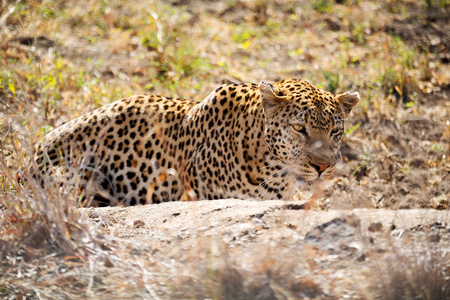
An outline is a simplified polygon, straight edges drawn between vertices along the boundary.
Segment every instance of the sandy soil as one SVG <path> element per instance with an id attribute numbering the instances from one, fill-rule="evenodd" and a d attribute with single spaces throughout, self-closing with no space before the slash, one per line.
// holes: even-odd
<path id="1" fill-rule="evenodd" d="M 103 235 L 115 237 L 113 243 L 115 247 L 132 251 L 136 258 L 146 257 L 150 253 L 152 257 L 174 262 L 172 277 L 201 278 L 208 265 L 214 270 L 214 264 L 223 264 L 227 274 L 232 274 L 235 269 L 242 284 L 230 283 L 232 289 L 241 289 L 244 284 L 254 284 L 258 294 L 251 296 L 241 291 L 238 298 L 284 299 L 301 298 L 326 299 L 360 298 L 376 295 L 385 300 L 380 284 L 389 289 L 393 275 L 402 274 L 407 270 L 421 274 L 418 278 L 409 279 L 415 284 L 424 278 L 434 278 L 421 268 L 437 267 L 440 271 L 449 269 L 450 230 L 449 215 L 447 211 L 420 209 L 399 210 L 371 209 L 333 210 L 326 211 L 303 210 L 300 202 L 270 201 L 230 200 L 164 203 L 159 205 L 122 208 L 97 208 L 83 209 L 83 214 L 88 215 Z M 180 297 L 201 291 L 198 286 L 206 283 L 188 283 L 182 280 L 172 297 Z M 120 268 L 120 262 L 112 260 L 108 262 L 111 269 Z M 156 284 L 152 286 L 156 292 L 164 293 L 163 287 Z M 201 257 L 204 250 L 208 252 L 207 258 Z M 435 285 L 446 286 L 437 280 Z M 421 253 L 421 262 L 416 260 Z M 246 270 L 251 277 L 245 277 Z M 265 285 L 260 282 L 270 281 Z"/>

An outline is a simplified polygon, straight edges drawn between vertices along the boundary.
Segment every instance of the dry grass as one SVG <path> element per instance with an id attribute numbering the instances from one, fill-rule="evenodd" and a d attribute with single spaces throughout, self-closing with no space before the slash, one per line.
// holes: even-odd
<path id="1" fill-rule="evenodd" d="M 313 260 L 322 255 L 316 248 L 294 242 L 289 252 L 280 254 L 278 246 L 262 246 L 251 251 L 230 249 L 227 244 L 201 239 L 190 249 L 176 244 L 172 253 L 158 251 L 159 245 L 152 245 L 146 250 L 112 236 L 102 236 L 96 227 L 75 208 L 76 198 L 67 187 L 38 186 L 29 178 L 25 189 L 18 184 L 16 174 L 20 168 L 26 173 L 32 145 L 43 139 L 45 133 L 71 119 L 109 102 L 137 93 L 154 93 L 200 100 L 221 82 L 230 80 L 254 82 L 299 76 L 336 93 L 357 89 L 363 96 L 362 104 L 356 109 L 346 137 L 348 147 L 344 153 L 347 166 L 323 200 L 323 207 L 447 208 L 449 188 L 449 108 L 446 99 L 449 89 L 448 45 L 444 33 L 450 28 L 442 28 L 449 5 L 446 1 L 334 1 L 170 1 L 138 2 L 114 1 L 4 1 L 0 3 L 0 297 L 5 298 L 49 299 L 174 298 L 255 299 L 285 299 L 298 298 L 337 299 L 345 293 L 331 283 Z M 373 299 L 450 299 L 448 254 L 445 249 L 398 254 L 398 248 L 389 248 L 393 255 L 373 266 L 377 271 L 363 278 L 374 285 L 374 289 L 359 288 L 353 281 L 351 297 Z M 408 38 L 408 20 L 418 18 L 423 24 L 424 36 L 431 35 L 430 46 Z M 395 27 L 394 19 L 405 26 Z M 391 193 L 382 192 L 389 186 Z"/>
<path id="2" fill-rule="evenodd" d="M 430 300 L 450 298 L 450 286 L 449 282 L 450 274 L 450 268 L 447 251 L 436 248 L 430 242 L 424 250 L 419 247 L 405 247 L 401 248 L 395 247 L 390 249 L 393 255 L 380 261 L 374 263 L 374 268 L 372 269 L 370 293 L 369 299 L 423 299 Z"/>

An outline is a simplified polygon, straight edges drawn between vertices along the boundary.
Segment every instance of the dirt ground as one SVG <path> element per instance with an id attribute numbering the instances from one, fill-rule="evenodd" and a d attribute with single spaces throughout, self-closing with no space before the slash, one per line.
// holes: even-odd
<path id="1" fill-rule="evenodd" d="M 148 2 L 47 1 L 15 4 L 9 3 L 0 9 L 0 54 L 1 70 L 0 100 L 1 188 L 0 297 L 7 299 L 206 299 L 450 299 L 450 216 L 448 211 L 450 190 L 450 75 L 449 56 L 450 34 L 450 6 L 444 1 L 204 1 L 173 0 Z M 251 201 L 229 200 L 167 203 L 152 206 L 72 209 L 63 204 L 76 202 L 67 194 L 51 191 L 35 192 L 34 197 L 14 190 L 14 172 L 24 164 L 22 158 L 44 130 L 50 129 L 105 104 L 133 94 L 160 94 L 201 100 L 220 83 L 274 81 L 288 77 L 298 77 L 337 93 L 356 89 L 363 98 L 349 118 L 342 151 L 343 159 L 335 179 L 323 186 L 311 210 L 304 210 L 304 203 L 311 194 L 302 191 L 289 201 Z M 19 209 L 17 203 L 29 203 Z"/>
<path id="2" fill-rule="evenodd" d="M 397 299 L 402 298 L 388 298 L 377 286 L 385 281 L 392 281 L 390 277 L 385 278 L 387 269 L 394 274 L 406 272 L 419 272 L 418 278 L 409 278 L 411 284 L 416 285 L 423 279 L 428 285 L 430 280 L 436 280 L 436 286 L 445 287 L 435 276 L 420 269 L 440 266 L 450 271 L 447 249 L 450 249 L 450 225 L 448 212 L 428 209 L 391 210 L 387 209 L 365 209 L 314 211 L 303 210 L 299 202 L 229 200 L 170 203 L 153 206 L 122 208 L 94 208 L 82 210 L 96 225 L 102 234 L 115 237 L 114 246 L 120 248 L 130 247 L 135 257 L 144 257 L 149 254 L 153 257 L 163 254 L 165 261 L 173 260 L 184 265 L 184 269 L 175 269 L 173 276 L 180 277 L 181 283 L 175 287 L 174 298 L 197 298 L 192 291 L 201 291 L 205 282 L 193 282 L 191 286 L 185 286 L 187 278 L 201 278 L 207 263 L 213 269 L 221 267 L 214 265 L 226 262 L 227 273 L 236 268 L 241 278 L 227 279 L 240 281 L 230 283 L 229 289 L 239 289 L 246 285 L 256 284 L 258 292 L 252 295 L 239 291 L 234 298 L 231 290 L 225 292 L 229 299 L 358 299 L 366 298 Z M 120 268 L 120 262 L 111 258 L 109 269 Z M 154 292 L 164 292 L 164 285 L 153 284 Z M 440 296 L 450 296 L 447 284 Z M 420 253 L 424 262 L 415 261 Z M 200 253 L 208 249 L 207 258 Z M 245 278 L 246 272 L 250 272 L 251 278 Z"/>

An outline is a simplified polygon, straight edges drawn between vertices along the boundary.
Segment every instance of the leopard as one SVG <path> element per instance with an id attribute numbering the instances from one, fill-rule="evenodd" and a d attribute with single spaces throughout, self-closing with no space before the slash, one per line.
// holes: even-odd
<path id="1" fill-rule="evenodd" d="M 153 95 L 136 95 L 116 101 L 70 121 L 50 131 L 34 149 L 33 164 L 36 170 L 34 178 L 45 184 L 69 185 L 77 190 L 81 206 L 127 206 L 175 201 L 230 199 L 252 199 L 263 200 L 290 199 L 304 182 L 312 185 L 332 179 L 341 156 L 340 151 L 344 133 L 344 121 L 360 99 L 359 92 L 347 92 L 336 95 L 302 80 L 290 78 L 271 84 L 265 81 L 258 83 L 229 83 L 220 85 L 203 100 L 199 101 Z"/>

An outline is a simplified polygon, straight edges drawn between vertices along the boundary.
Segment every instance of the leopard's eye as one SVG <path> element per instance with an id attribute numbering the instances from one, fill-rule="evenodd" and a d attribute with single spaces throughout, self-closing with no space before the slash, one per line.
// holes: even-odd
<path id="1" fill-rule="evenodd" d="M 307 135 L 307 132 L 305 126 L 298 124 L 293 124 L 291 125 L 293 129 L 293 130 L 297 132 L 302 134 Z"/>

